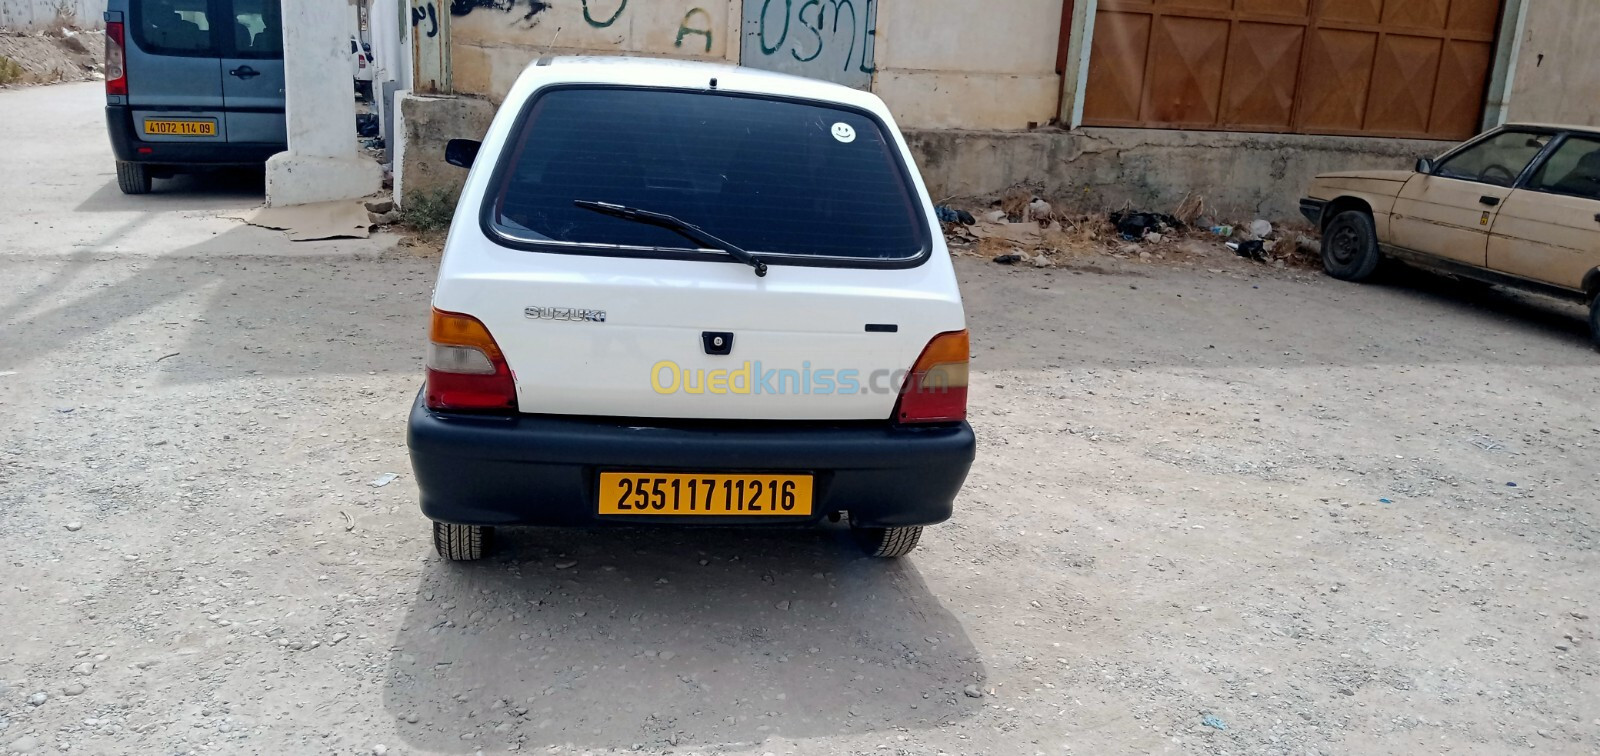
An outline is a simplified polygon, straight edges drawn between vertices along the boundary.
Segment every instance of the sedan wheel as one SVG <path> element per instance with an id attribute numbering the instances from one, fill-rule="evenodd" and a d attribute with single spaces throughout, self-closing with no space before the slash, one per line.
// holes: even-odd
<path id="1" fill-rule="evenodd" d="M 1370 215 L 1361 211 L 1346 211 L 1336 216 L 1325 229 L 1323 240 L 1323 259 L 1325 270 L 1333 277 L 1348 281 L 1361 281 L 1371 276 L 1381 259 L 1374 223 Z"/>

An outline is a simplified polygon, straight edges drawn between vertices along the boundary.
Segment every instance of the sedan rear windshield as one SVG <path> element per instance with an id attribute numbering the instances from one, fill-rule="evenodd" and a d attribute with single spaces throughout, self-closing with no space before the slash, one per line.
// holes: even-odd
<path id="1" fill-rule="evenodd" d="M 599 214 L 574 205 L 575 200 L 605 202 L 673 216 L 755 254 L 886 263 L 919 259 L 928 248 L 926 225 L 897 148 L 877 119 L 857 110 L 815 103 L 711 92 L 629 88 L 558 88 L 537 96 L 510 141 L 490 197 L 489 222 L 502 241 L 560 252 L 552 242 L 583 246 L 575 251 L 648 256 L 664 250 L 692 250 L 699 246 L 666 229 Z"/>

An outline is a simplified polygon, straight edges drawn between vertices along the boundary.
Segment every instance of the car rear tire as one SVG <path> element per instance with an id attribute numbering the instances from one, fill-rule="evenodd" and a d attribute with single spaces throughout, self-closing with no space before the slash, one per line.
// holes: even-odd
<path id="1" fill-rule="evenodd" d="M 116 170 L 118 186 L 123 194 L 142 194 L 150 192 L 152 185 L 152 178 L 145 164 L 117 161 Z"/>
<path id="2" fill-rule="evenodd" d="M 883 528 L 863 528 L 852 526 L 852 532 L 858 544 L 868 556 L 880 558 L 894 558 L 909 554 L 918 545 L 923 528 L 919 526 L 913 527 Z"/>
<path id="3" fill-rule="evenodd" d="M 475 561 L 484 558 L 489 552 L 493 534 L 492 527 L 433 522 L 434 545 L 440 556 L 451 561 Z"/>
<path id="4" fill-rule="evenodd" d="M 1342 280 L 1356 282 L 1369 278 L 1376 269 L 1381 259 L 1375 227 L 1372 217 L 1368 213 L 1358 210 L 1343 212 L 1335 216 L 1324 231 L 1322 242 L 1322 255 L 1325 269 L 1329 275 Z"/>
<path id="5" fill-rule="evenodd" d="M 1598 293 L 1592 298 L 1589 309 L 1589 324 L 1591 331 L 1591 339 L 1594 347 L 1600 351 L 1600 293 Z"/>

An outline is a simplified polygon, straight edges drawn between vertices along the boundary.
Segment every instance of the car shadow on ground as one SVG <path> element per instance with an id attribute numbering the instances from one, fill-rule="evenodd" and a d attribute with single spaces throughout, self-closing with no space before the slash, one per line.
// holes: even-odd
<path id="1" fill-rule="evenodd" d="M 1480 313 L 1503 317 L 1513 325 L 1525 327 L 1580 347 L 1588 346 L 1591 340 L 1584 305 L 1502 287 L 1496 287 L 1468 279 L 1460 279 L 1398 264 L 1392 264 L 1382 269 L 1372 282 L 1381 287 L 1420 294 L 1433 303 L 1448 307 L 1464 307 Z"/>
<path id="2" fill-rule="evenodd" d="M 86 197 L 74 208 L 74 212 L 174 211 L 225 210 L 254 207 L 265 198 L 265 170 L 257 166 L 213 169 L 190 174 L 181 174 L 168 179 L 155 179 L 150 194 L 128 195 L 121 192 L 114 178 Z"/>
<path id="3" fill-rule="evenodd" d="M 794 531 L 617 528 L 589 530 L 514 529 L 498 533 L 498 558 L 472 565 L 430 561 L 393 646 L 383 697 L 411 749 L 448 751 L 571 744 L 582 748 L 689 747 L 933 727 L 975 713 L 982 704 L 962 691 L 985 680 L 984 666 L 962 627 L 927 589 L 912 558 L 892 561 L 863 558 L 842 528 Z"/>

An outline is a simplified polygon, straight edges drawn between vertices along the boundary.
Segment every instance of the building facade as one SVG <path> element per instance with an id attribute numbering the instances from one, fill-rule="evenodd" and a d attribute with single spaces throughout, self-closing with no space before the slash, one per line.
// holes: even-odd
<path id="1" fill-rule="evenodd" d="M 1567 95 L 1600 77 L 1586 46 L 1600 26 L 1600 3 L 1592 0 L 996 0 L 978 5 L 952 0 L 412 0 L 409 11 L 416 68 L 414 93 L 430 95 L 417 109 L 461 109 L 460 114 L 417 113 L 430 123 L 483 124 L 525 66 L 544 55 L 584 54 L 665 56 L 728 62 L 825 79 L 875 92 L 885 100 L 918 149 L 930 183 L 940 195 L 989 193 L 1029 181 L 1048 193 L 1087 196 L 1100 203 L 1159 203 L 1222 179 L 1217 206 L 1279 215 L 1293 203 L 1276 199 L 1309 171 L 1401 164 L 1510 119 L 1600 123 L 1600 101 Z M 1167 178 L 1135 177 L 1096 153 L 1095 144 L 1114 140 L 1122 160 L 1150 158 Z M 412 186 L 434 182 L 413 171 Z M 1233 158 L 1206 152 L 1221 147 Z"/>

